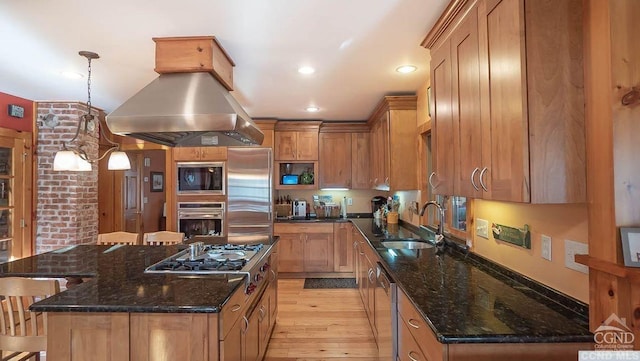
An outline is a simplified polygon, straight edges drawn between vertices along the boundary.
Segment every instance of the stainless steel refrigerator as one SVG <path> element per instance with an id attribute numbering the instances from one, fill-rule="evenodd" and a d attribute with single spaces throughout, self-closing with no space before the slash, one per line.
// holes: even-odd
<path id="1" fill-rule="evenodd" d="M 273 184 L 272 180 L 273 166 L 272 152 L 271 148 L 253 147 L 229 147 L 227 162 L 227 211 L 226 215 L 228 238 L 228 243 L 259 243 L 267 241 L 273 234 Z"/>

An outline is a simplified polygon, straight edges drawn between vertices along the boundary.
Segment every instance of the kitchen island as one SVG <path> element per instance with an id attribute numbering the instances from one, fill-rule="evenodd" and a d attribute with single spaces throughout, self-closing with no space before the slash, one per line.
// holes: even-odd
<path id="1" fill-rule="evenodd" d="M 39 277 L 82 277 L 91 279 L 30 306 L 33 311 L 48 312 L 48 360 L 221 360 L 233 360 L 245 354 L 262 354 L 275 323 L 277 275 L 275 270 L 252 295 L 246 295 L 247 276 L 241 274 L 185 275 L 144 273 L 145 268 L 178 252 L 183 246 L 111 246 L 78 245 L 0 265 L 0 276 Z M 272 244 L 271 263 L 277 264 L 277 243 Z"/>

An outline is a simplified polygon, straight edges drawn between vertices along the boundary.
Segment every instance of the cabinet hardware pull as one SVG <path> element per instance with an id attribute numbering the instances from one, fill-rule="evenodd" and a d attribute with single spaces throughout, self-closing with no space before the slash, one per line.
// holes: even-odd
<path id="1" fill-rule="evenodd" d="M 245 325 L 245 329 L 241 331 L 243 331 L 243 333 L 247 333 L 247 332 L 249 328 L 249 321 L 246 316 L 244 316 L 242 317 Z"/>
<path id="2" fill-rule="evenodd" d="M 271 273 L 272 273 L 273 277 L 272 281 L 275 281 L 277 278 L 276 272 L 272 269 L 270 269 Z"/>
<path id="3" fill-rule="evenodd" d="M 236 304 L 231 308 L 231 312 L 235 312 L 241 309 L 241 305 L 237 304 Z"/>
<path id="4" fill-rule="evenodd" d="M 483 180 L 484 175 L 488 169 L 487 167 L 484 167 L 480 173 L 479 178 L 480 184 L 482 188 L 485 192 L 488 192 L 488 190 Z"/>
<path id="5" fill-rule="evenodd" d="M 388 187 L 389 183 L 389 177 L 386 177 L 385 180 L 384 184 L 385 182 L 385 186 L 386 184 Z"/>
<path id="6" fill-rule="evenodd" d="M 410 326 L 416 329 L 419 329 L 420 327 L 420 326 L 412 322 L 412 321 L 416 321 L 418 320 L 411 319 L 410 318 L 407 322 Z"/>
<path id="7" fill-rule="evenodd" d="M 475 175 L 480 169 L 476 167 L 471 174 L 471 177 L 470 177 L 473 188 L 477 191 L 479 191 L 480 190 L 478 186 L 475 184 L 474 177 Z"/>
<path id="8" fill-rule="evenodd" d="M 415 353 L 414 351 L 409 351 L 408 354 L 409 359 L 412 361 L 418 361 L 418 359 L 417 359 L 413 357 L 412 358 L 412 354 L 416 354 Z"/>
<path id="9" fill-rule="evenodd" d="M 432 191 L 435 190 L 435 187 L 433 183 L 432 184 L 432 180 L 433 176 L 437 173 L 433 172 L 429 175 L 428 182 L 431 187 Z"/>

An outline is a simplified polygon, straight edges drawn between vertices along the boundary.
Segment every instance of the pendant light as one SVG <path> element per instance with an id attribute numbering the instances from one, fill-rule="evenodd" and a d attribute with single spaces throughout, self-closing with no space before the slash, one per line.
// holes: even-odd
<path id="1" fill-rule="evenodd" d="M 88 75 L 87 88 L 88 98 L 87 103 L 88 109 L 87 113 L 81 116 L 74 136 L 70 141 L 63 143 L 63 150 L 58 151 L 55 155 L 53 165 L 53 171 L 92 171 L 91 164 L 99 161 L 109 155 L 108 166 L 108 170 L 127 170 L 131 168 L 129 159 L 125 152 L 119 150 L 119 144 L 110 140 L 104 133 L 103 127 L 98 124 L 99 132 L 99 137 L 102 137 L 112 146 L 104 152 L 102 156 L 95 158 L 91 158 L 88 154 L 86 149 L 87 145 L 85 141 L 77 139 L 82 128 L 85 136 L 95 124 L 93 123 L 94 117 L 91 113 L 92 109 L 91 100 L 91 60 L 100 58 L 97 53 L 86 51 L 80 51 L 79 54 L 88 60 Z"/>

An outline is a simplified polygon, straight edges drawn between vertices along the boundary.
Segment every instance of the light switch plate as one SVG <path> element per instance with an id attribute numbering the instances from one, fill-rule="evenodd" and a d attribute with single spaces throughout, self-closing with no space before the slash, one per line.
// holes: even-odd
<path id="1" fill-rule="evenodd" d="M 551 237 L 543 234 L 542 236 L 541 234 L 541 257 L 549 261 L 553 260 L 552 259 L 552 246 Z"/>
<path id="2" fill-rule="evenodd" d="M 574 256 L 577 254 L 588 254 L 588 246 L 587 244 L 570 240 L 565 240 L 565 267 L 584 273 L 588 273 L 588 267 L 584 265 L 575 262 Z"/>
<path id="3" fill-rule="evenodd" d="M 347 199 L 347 204 L 348 206 L 352 206 L 353 204 L 353 198 L 349 197 Z"/>
<path id="4" fill-rule="evenodd" d="M 476 219 L 476 235 L 479 237 L 486 238 L 484 239 L 489 239 L 488 232 L 489 227 L 488 225 L 488 221 L 483 219 L 477 218 Z"/>

